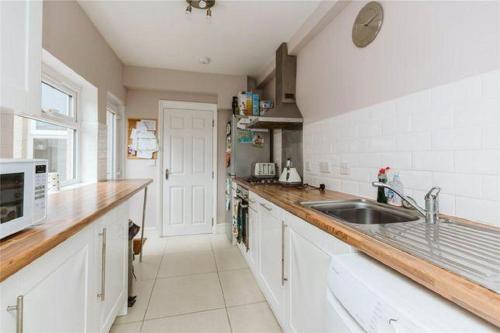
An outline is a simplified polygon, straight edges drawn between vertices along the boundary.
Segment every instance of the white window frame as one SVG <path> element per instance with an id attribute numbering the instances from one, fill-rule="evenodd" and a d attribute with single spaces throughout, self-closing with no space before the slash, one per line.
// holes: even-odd
<path id="1" fill-rule="evenodd" d="M 71 96 L 71 101 L 72 115 L 68 116 L 55 112 L 50 112 L 42 109 L 42 118 L 47 119 L 47 121 L 59 124 L 64 124 L 63 126 L 76 128 L 79 127 L 79 96 L 81 93 L 82 87 L 72 81 L 45 64 L 42 64 L 42 70 L 41 83 L 44 82 L 65 93 Z"/>
<path id="2" fill-rule="evenodd" d="M 42 110 L 41 117 L 32 117 L 32 119 L 75 130 L 74 144 L 73 151 L 74 178 L 60 183 L 62 187 L 76 184 L 81 182 L 80 171 L 80 160 L 81 127 L 79 119 L 79 114 L 80 106 L 79 99 L 82 89 L 80 86 L 46 65 L 42 63 L 42 78 L 40 83 L 45 82 L 58 89 L 72 96 L 72 116 L 68 116 L 53 112 L 46 112 Z M 28 145 L 32 145 L 31 141 Z"/>
<path id="3" fill-rule="evenodd" d="M 126 140 L 127 135 L 124 123 L 124 105 L 122 101 L 111 93 L 107 92 L 107 106 L 106 111 L 114 112 L 115 118 L 114 128 L 115 132 L 114 134 L 113 171 L 111 177 L 108 177 L 108 164 L 106 163 L 106 177 L 109 179 L 123 179 L 125 175 L 126 144 Z M 106 162 L 108 157 L 106 155 Z M 107 119 L 107 113 L 106 115 L 106 121 Z"/>
<path id="4" fill-rule="evenodd" d="M 106 174 L 106 179 L 117 179 L 117 168 L 116 166 L 117 162 L 118 136 L 117 126 L 118 122 L 118 111 L 114 109 L 111 105 L 108 105 L 106 109 L 106 118 L 107 136 L 106 141 L 107 139 Z M 113 135 L 111 139 L 111 144 L 110 142 L 108 118 L 108 113 L 111 113 L 113 116 L 113 123 L 112 125 Z M 111 166 L 107 164 L 110 158 L 111 159 Z M 110 157 L 110 148 L 112 151 L 112 156 Z M 111 172 L 109 172 L 110 166 L 111 168 Z"/>

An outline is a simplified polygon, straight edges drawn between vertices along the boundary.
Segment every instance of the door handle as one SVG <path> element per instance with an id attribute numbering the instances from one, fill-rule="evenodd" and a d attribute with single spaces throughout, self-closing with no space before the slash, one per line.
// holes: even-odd
<path id="1" fill-rule="evenodd" d="M 106 274 L 106 228 L 103 228 L 102 232 L 98 234 L 100 235 L 98 236 L 102 236 L 101 263 L 102 261 L 101 270 L 101 291 L 98 295 L 98 296 L 103 302 L 105 299 L 105 294 Z"/>
<path id="2" fill-rule="evenodd" d="M 7 309 L 8 312 L 16 311 L 16 333 L 23 333 L 23 296 L 21 295 L 19 296 L 18 296 L 16 301 L 16 305 L 12 306 L 8 306 Z"/>
<path id="3" fill-rule="evenodd" d="M 281 232 L 281 285 L 284 286 L 285 282 L 289 280 L 285 277 L 285 230 L 287 226 L 284 221 L 282 221 Z"/>
<path id="4" fill-rule="evenodd" d="M 168 180 L 169 176 L 169 171 L 166 167 L 165 172 L 165 179 Z"/>

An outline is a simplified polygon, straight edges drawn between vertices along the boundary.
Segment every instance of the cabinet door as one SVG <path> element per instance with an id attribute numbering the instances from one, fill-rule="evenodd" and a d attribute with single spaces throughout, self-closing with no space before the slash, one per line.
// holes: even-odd
<path id="1" fill-rule="evenodd" d="M 128 222 L 128 208 L 127 204 L 123 204 L 112 210 L 103 217 L 102 227 L 99 231 L 98 237 L 100 242 L 100 268 L 99 283 L 100 289 L 98 293 L 101 302 L 100 311 L 101 332 L 108 332 L 117 314 L 122 314 L 126 305 L 127 291 L 127 280 Z M 104 250 L 105 256 L 102 255 Z"/>
<path id="2" fill-rule="evenodd" d="M 94 322 L 91 302 L 95 302 L 95 295 L 90 291 L 93 290 L 92 280 L 94 264 L 92 260 L 92 242 L 93 230 L 86 228 L 2 283 L 0 290 L 1 295 L 0 332 L 16 332 L 16 310 L 8 312 L 4 310 L 9 306 L 16 305 L 17 296 L 22 296 L 23 303 L 22 318 L 25 333 L 35 332 L 39 333 L 96 332 L 92 326 Z"/>
<path id="3" fill-rule="evenodd" d="M 259 211 L 254 209 L 251 205 L 249 208 L 249 246 L 250 248 L 247 256 L 250 268 L 255 273 L 258 266 L 258 262 L 259 248 L 260 247 L 259 240 L 259 234 L 260 216 Z"/>
<path id="4" fill-rule="evenodd" d="M 42 46 L 42 1 L 18 0 L 20 1 L 0 1 L 0 48 L 2 53 L 0 59 L 0 70 L 1 74 L 0 87 L 0 111 L 8 111 L 33 115 L 39 115 L 41 111 L 41 68 Z"/>
<path id="5" fill-rule="evenodd" d="M 327 272 L 330 260 L 330 256 L 321 250 L 308 240 L 295 231 L 292 224 L 289 224 L 286 258 L 287 262 L 286 304 L 286 332 L 300 333 L 325 332 L 325 325 L 327 317 L 326 311 L 328 305 L 326 297 L 327 285 Z"/>
<path id="6" fill-rule="evenodd" d="M 277 217 L 274 210 L 279 208 L 267 202 L 262 202 L 260 209 L 260 214 L 261 218 L 260 225 L 260 239 L 259 272 L 262 290 L 275 315 L 280 323 L 282 323 L 283 302 L 284 298 L 283 287 L 283 263 L 282 265 L 283 253 L 284 224 L 281 219 Z"/>

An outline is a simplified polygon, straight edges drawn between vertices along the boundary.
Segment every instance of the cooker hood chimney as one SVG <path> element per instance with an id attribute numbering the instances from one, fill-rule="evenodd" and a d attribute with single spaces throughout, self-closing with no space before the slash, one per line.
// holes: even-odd
<path id="1" fill-rule="evenodd" d="M 282 43 L 276 52 L 275 85 L 275 104 L 274 108 L 268 111 L 265 115 L 254 118 L 247 126 L 247 128 L 293 128 L 299 126 L 303 123 L 302 115 L 296 104 L 296 56 L 288 55 L 287 43 Z"/>

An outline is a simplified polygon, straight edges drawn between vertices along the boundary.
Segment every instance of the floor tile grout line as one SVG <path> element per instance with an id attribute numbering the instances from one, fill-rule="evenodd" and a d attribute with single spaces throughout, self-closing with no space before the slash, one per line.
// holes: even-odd
<path id="1" fill-rule="evenodd" d="M 218 308 L 214 308 L 201 310 L 176 314 L 164 315 L 157 317 L 145 319 L 142 322 L 152 321 L 164 319 L 191 315 L 195 314 L 208 312 L 220 310 L 224 310 L 226 308 L 224 307 L 216 307 Z"/>
<path id="2" fill-rule="evenodd" d="M 161 266 L 165 257 L 165 253 L 166 241 L 164 247 L 163 245 L 162 253 L 162 257 L 158 266 L 155 276 L 153 284 L 149 297 L 146 307 L 146 309 L 142 318 L 141 325 L 140 323 L 139 333 L 143 332 L 142 331 L 146 315 L 149 309 L 150 304 L 154 289 L 156 285 L 157 279 L 159 272 Z"/>
<path id="3" fill-rule="evenodd" d="M 225 307 L 226 316 L 230 330 L 231 333 L 233 332 L 232 326 L 227 307 L 226 299 L 225 296 L 224 291 L 221 280 L 217 263 L 217 259 L 215 253 L 215 251 L 211 240 L 210 242 L 210 246 L 213 254 L 217 272 L 217 274 L 223 298 Z"/>

